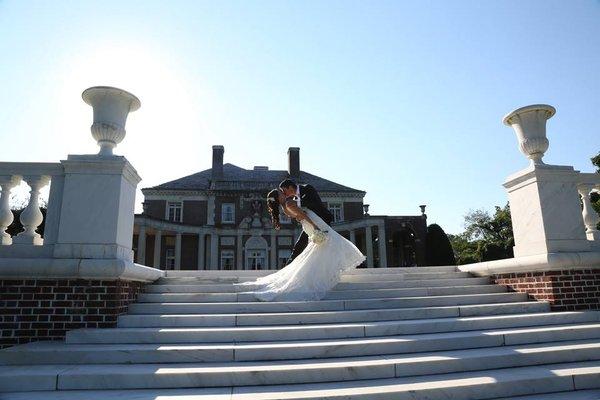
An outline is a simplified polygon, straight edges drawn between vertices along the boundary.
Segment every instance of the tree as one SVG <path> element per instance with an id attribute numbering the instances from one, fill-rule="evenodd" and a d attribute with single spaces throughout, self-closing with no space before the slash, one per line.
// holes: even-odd
<path id="1" fill-rule="evenodd" d="M 452 246 L 448 237 L 441 227 L 436 224 L 430 224 L 427 229 L 426 239 L 427 247 L 426 262 L 428 266 L 455 265 L 456 263 Z"/>
<path id="2" fill-rule="evenodd" d="M 591 160 L 592 164 L 597 168 L 596 172 L 599 173 L 600 173 L 600 151 L 596 156 L 592 157 Z"/>
<path id="3" fill-rule="evenodd" d="M 508 204 L 504 207 L 500 207 L 496 206 L 493 216 L 486 211 L 482 210 L 477 210 L 469 212 L 465 217 L 465 230 L 462 234 L 454 235 L 450 238 L 455 254 L 456 259 L 458 264 L 488 261 L 513 257 L 513 253 L 514 239 L 511 220 L 510 208 Z"/>
<path id="4" fill-rule="evenodd" d="M 599 193 L 594 191 L 590 195 L 590 200 L 594 209 L 597 213 L 600 213 L 600 195 Z M 591 158 L 591 161 L 593 165 L 597 168 L 596 172 L 600 174 L 600 152 L 596 156 Z M 600 229 L 600 223 L 598 223 L 597 228 Z"/>

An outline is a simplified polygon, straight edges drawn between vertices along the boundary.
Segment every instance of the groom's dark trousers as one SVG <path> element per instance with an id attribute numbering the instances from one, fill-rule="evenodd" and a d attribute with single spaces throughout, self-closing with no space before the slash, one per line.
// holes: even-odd
<path id="1" fill-rule="evenodd" d="M 323 203 L 318 193 L 312 186 L 307 184 L 308 185 L 299 185 L 299 189 L 301 206 L 310 209 L 322 219 L 326 223 L 330 225 L 333 220 L 333 216 Z M 308 236 L 303 230 L 293 248 L 292 253 L 287 263 L 288 264 L 292 262 L 306 247 L 308 244 Z"/>

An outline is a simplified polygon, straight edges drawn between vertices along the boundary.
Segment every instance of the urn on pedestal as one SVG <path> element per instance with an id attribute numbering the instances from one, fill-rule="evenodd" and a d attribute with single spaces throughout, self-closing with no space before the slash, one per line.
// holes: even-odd
<path id="1" fill-rule="evenodd" d="M 542 158 L 549 146 L 549 142 L 546 136 L 546 121 L 554 115 L 556 111 L 553 106 L 542 104 L 536 104 L 523 107 L 515 110 L 506 115 L 503 119 L 504 124 L 513 128 L 519 141 L 519 147 L 522 153 L 535 165 L 544 164 Z"/>
<path id="2" fill-rule="evenodd" d="M 102 86 L 97 86 L 86 89 L 82 94 L 83 100 L 88 104 L 93 107 L 93 123 L 91 127 L 92 135 L 100 147 L 99 155 L 109 156 L 113 154 L 114 147 L 124 139 L 126 133 L 125 128 L 126 120 L 129 113 L 138 110 L 141 104 L 138 98 L 134 95 L 124 90 L 112 87 Z"/>

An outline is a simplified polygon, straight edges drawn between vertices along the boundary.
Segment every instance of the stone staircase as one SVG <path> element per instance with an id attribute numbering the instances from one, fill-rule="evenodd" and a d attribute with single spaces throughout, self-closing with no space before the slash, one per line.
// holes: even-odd
<path id="1" fill-rule="evenodd" d="M 69 332 L 65 342 L 38 342 L 0 350 L 0 399 L 174 399 L 414 399 L 600 399 L 600 312 L 550 312 L 548 303 L 528 301 L 525 294 L 508 292 L 506 288 L 449 267 L 356 270 L 343 276 L 342 282 L 322 301 L 261 303 L 234 289 L 233 282 L 255 279 L 252 271 L 210 271 L 173 273 L 149 286 L 114 329 L 82 329 Z"/>

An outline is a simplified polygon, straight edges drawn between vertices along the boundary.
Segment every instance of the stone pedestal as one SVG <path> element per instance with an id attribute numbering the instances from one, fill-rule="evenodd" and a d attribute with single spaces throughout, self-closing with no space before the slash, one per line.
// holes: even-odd
<path id="1" fill-rule="evenodd" d="M 132 237 L 136 186 L 141 179 L 128 161 L 122 156 L 72 155 L 62 162 L 65 171 L 64 186 L 57 241 L 54 250 L 54 257 L 66 258 L 119 259 L 133 262 Z"/>
<path id="2" fill-rule="evenodd" d="M 514 174 L 507 179 L 503 186 L 507 189 L 510 204 L 515 242 L 514 253 L 516 257 L 520 257 L 546 253 L 591 251 L 590 243 L 586 238 L 575 174 L 579 173 L 569 166 L 557 166 L 541 164 L 532 164 L 527 168 Z"/>

